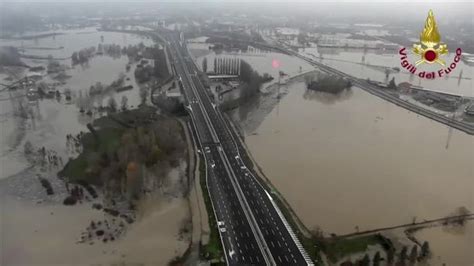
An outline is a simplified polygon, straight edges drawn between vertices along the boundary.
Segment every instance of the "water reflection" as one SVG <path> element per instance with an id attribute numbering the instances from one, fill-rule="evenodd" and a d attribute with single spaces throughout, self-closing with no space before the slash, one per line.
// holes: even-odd
<path id="1" fill-rule="evenodd" d="M 303 97 L 306 100 L 315 100 L 328 105 L 334 104 L 338 102 L 347 100 L 351 98 L 353 94 L 352 88 L 349 88 L 337 94 L 328 93 L 311 90 L 308 89 L 304 92 Z"/>

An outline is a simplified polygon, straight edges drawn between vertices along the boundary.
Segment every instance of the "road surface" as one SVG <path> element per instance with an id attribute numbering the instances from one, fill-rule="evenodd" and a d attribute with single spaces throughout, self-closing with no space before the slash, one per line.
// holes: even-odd
<path id="1" fill-rule="evenodd" d="M 272 198 L 270 192 L 260 183 L 260 179 L 251 171 L 247 167 L 244 162 L 247 157 L 245 150 L 236 138 L 236 134 L 229 126 L 219 110 L 211 100 L 207 91 L 202 84 L 197 75 L 197 68 L 189 55 L 185 46 L 180 40 L 177 33 L 166 33 L 164 36 L 167 41 L 174 70 L 185 96 L 188 110 L 191 116 L 201 150 L 206 159 L 207 171 L 207 184 L 215 215 L 218 222 L 219 232 L 224 249 L 227 265 L 312 265 L 311 260 L 305 251 L 291 228 Z"/>

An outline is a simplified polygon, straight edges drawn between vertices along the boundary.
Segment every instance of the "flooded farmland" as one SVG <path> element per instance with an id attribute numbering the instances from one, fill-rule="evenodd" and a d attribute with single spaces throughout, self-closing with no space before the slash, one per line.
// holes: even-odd
<path id="1" fill-rule="evenodd" d="M 111 56 L 105 54 L 92 56 L 86 64 L 71 65 L 71 54 L 85 48 L 114 44 L 123 47 L 142 43 L 146 46 L 153 46 L 153 40 L 136 35 L 126 33 L 97 31 L 93 28 L 66 30 L 59 35 L 29 40 L 16 40 L 0 39 L 0 46 L 12 46 L 23 50 L 23 55 L 36 58 L 21 58 L 28 66 L 46 66 L 51 59 L 64 66 L 66 78 L 59 81 L 53 78 L 54 74 L 41 73 L 43 82 L 54 85 L 60 96 L 40 98 L 28 98 L 24 89 L 0 90 L 0 239 L 2 239 L 0 259 L 6 265 L 63 265 L 101 263 L 144 263 L 154 265 L 164 265 L 173 258 L 182 254 L 188 245 L 188 238 L 179 236 L 184 222 L 189 219 L 188 202 L 182 197 L 171 198 L 158 194 L 142 202 L 134 224 L 128 227 L 125 235 L 111 243 L 93 242 L 80 244 L 81 235 L 92 220 L 112 220 L 109 215 L 92 207 L 101 202 L 101 193 L 98 198 L 73 207 L 62 205 L 67 193 L 64 181 L 57 178 L 56 174 L 68 160 L 79 155 L 77 150 L 68 140 L 68 136 L 88 131 L 86 124 L 104 115 L 91 106 L 106 105 L 109 98 L 114 98 L 120 105 L 122 97 L 127 96 L 129 107 L 136 107 L 141 101 L 139 94 L 140 85 L 136 82 L 134 73 L 137 63 L 132 63 L 129 72 L 125 69 L 129 61 L 127 55 Z M 116 80 L 123 72 L 125 85 L 131 85 L 132 89 L 119 92 L 112 91 L 98 97 L 89 97 L 90 87 L 99 82 L 106 86 Z M 58 165 L 36 165 L 25 154 L 27 143 L 35 150 L 43 148 L 50 154 L 60 158 Z M 0 74 L 0 83 L 7 84 L 29 74 L 26 68 L 5 71 Z M 48 197 L 39 180 L 40 176 L 49 180 L 55 194 Z M 93 111 L 89 114 L 80 111 L 83 105 Z M 66 99 L 65 91 L 70 91 L 71 99 Z M 160 250 L 160 255 L 156 257 L 156 249 Z M 184 170 L 180 170 L 178 176 L 182 176 Z"/>
<path id="2" fill-rule="evenodd" d="M 319 225 L 327 231 L 341 234 L 352 232 L 357 225 L 362 230 L 410 222 L 415 215 L 419 219 L 437 218 L 446 215 L 462 205 L 471 210 L 474 206 L 472 195 L 474 182 L 472 175 L 473 137 L 455 130 L 448 140 L 449 129 L 445 126 L 388 103 L 357 88 L 353 88 L 352 94 L 344 100 L 332 102 L 307 95 L 304 83 L 300 82 L 288 86 L 288 93 L 253 132 L 246 132 L 246 142 L 252 153 L 267 175 L 290 203 L 307 225 Z M 422 134 L 425 130 L 431 134 Z"/>

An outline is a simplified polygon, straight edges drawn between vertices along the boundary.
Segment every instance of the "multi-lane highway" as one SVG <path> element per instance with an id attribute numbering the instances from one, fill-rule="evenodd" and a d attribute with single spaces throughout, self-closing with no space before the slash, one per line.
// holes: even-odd
<path id="1" fill-rule="evenodd" d="M 184 92 L 188 110 L 191 116 L 197 135 L 198 140 L 207 165 L 207 184 L 225 253 L 227 265 L 312 265 L 311 260 L 304 250 L 296 236 L 273 200 L 269 191 L 262 185 L 260 180 L 245 164 L 247 157 L 246 150 L 242 147 L 235 134 L 219 110 L 212 101 L 197 75 L 197 70 L 196 66 L 190 57 L 184 44 L 180 42 L 178 35 L 174 33 L 167 33 L 164 38 L 167 40 L 174 71 Z"/>

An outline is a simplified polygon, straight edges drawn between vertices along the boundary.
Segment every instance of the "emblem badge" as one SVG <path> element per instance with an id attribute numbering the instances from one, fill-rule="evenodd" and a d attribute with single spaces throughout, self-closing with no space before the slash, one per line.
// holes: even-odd
<path id="1" fill-rule="evenodd" d="M 441 37 L 438 31 L 437 25 L 432 10 L 430 10 L 427 17 L 424 28 L 420 36 L 420 43 L 414 44 L 413 47 L 413 52 L 422 58 L 414 63 L 417 66 L 423 63 L 430 63 L 428 64 L 437 63 L 445 67 L 445 61 L 439 57 L 448 53 L 448 49 L 446 44 L 441 43 Z"/>

